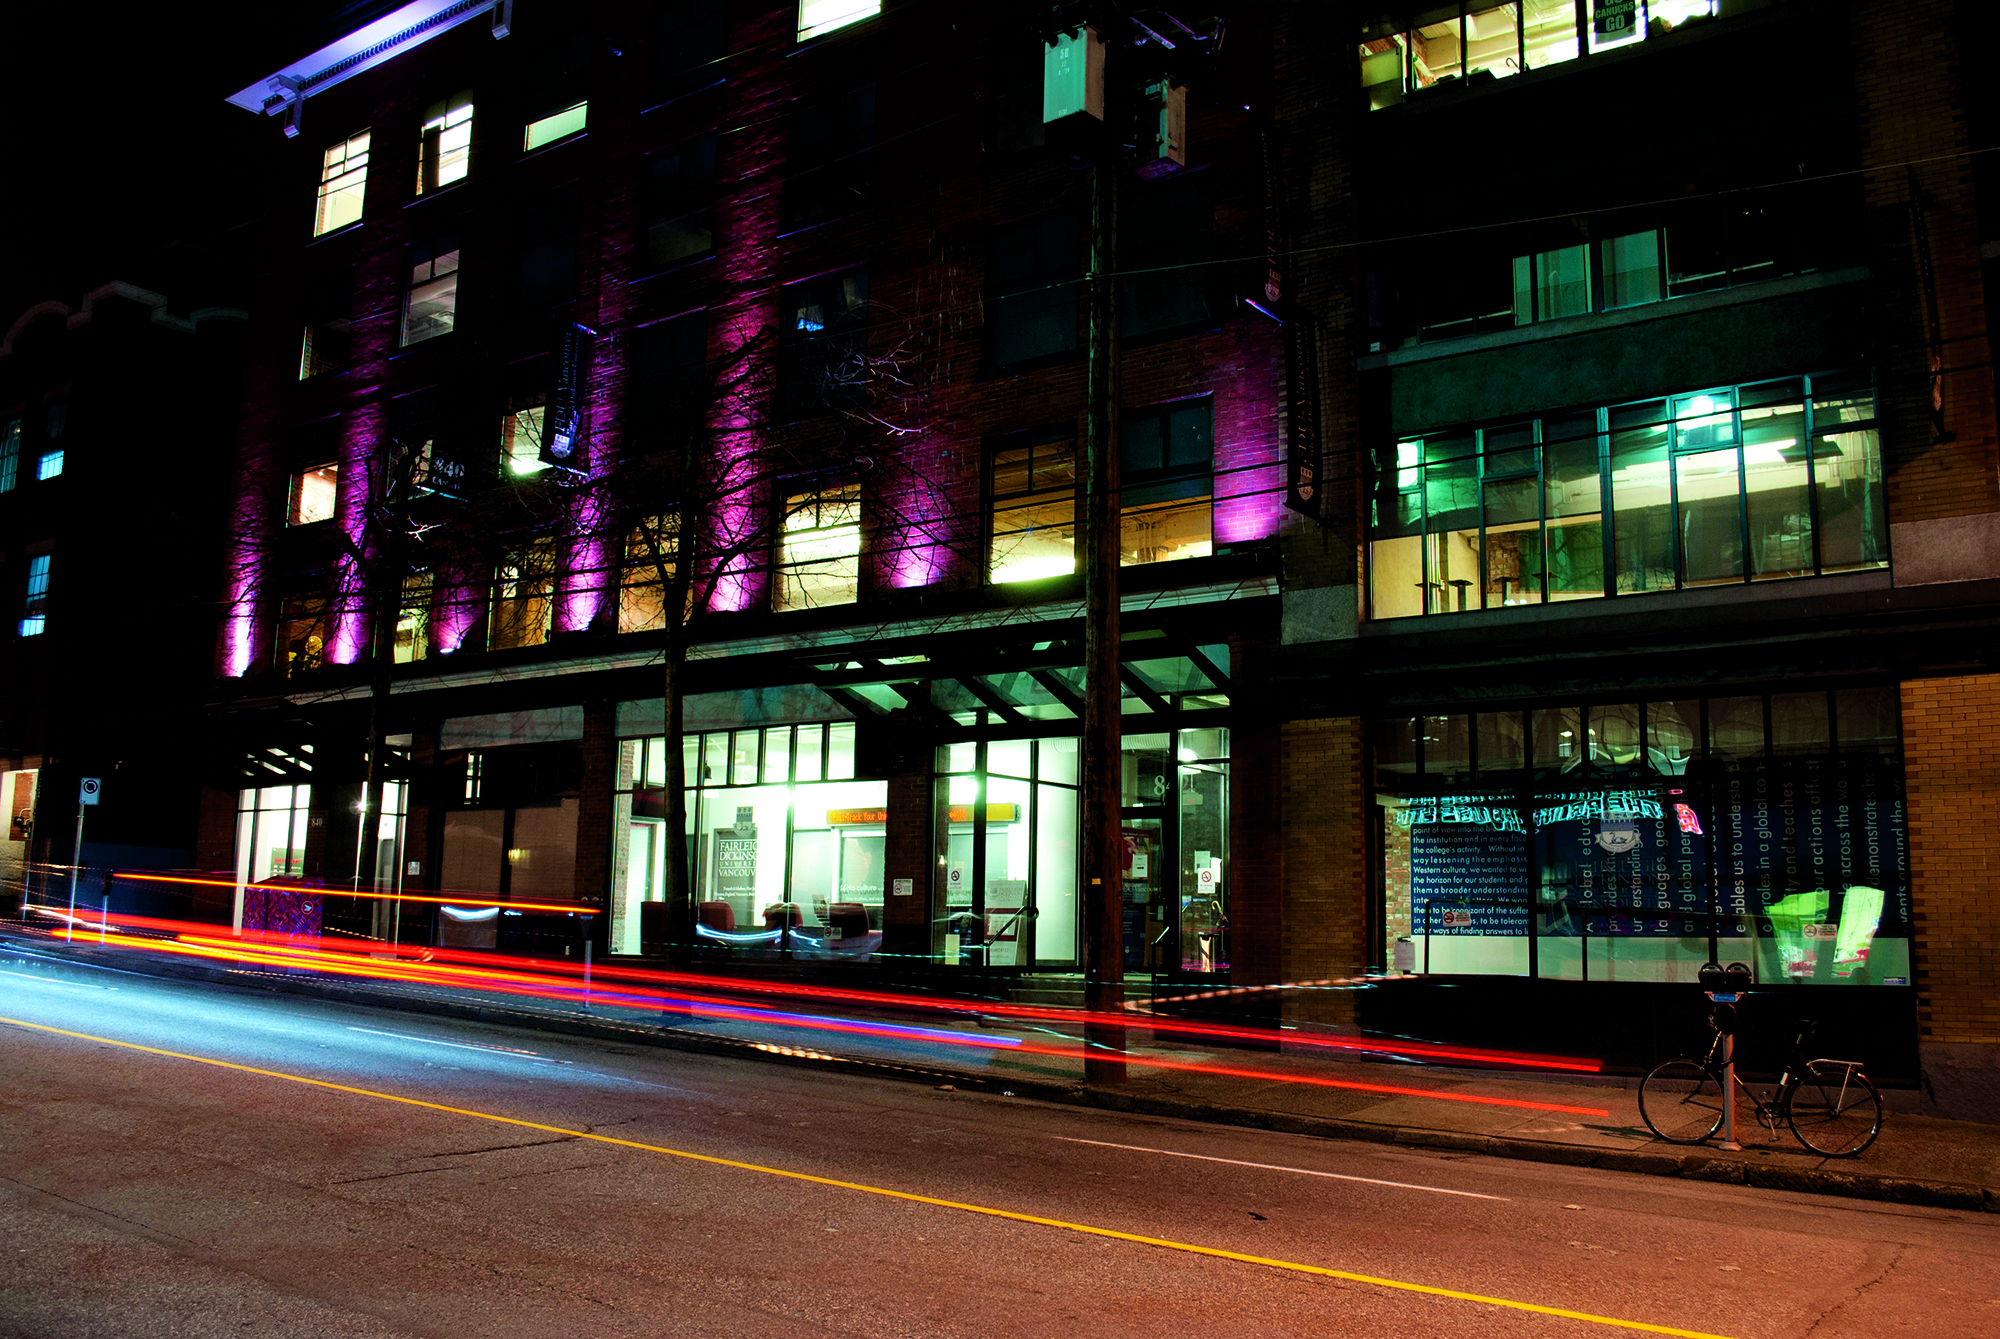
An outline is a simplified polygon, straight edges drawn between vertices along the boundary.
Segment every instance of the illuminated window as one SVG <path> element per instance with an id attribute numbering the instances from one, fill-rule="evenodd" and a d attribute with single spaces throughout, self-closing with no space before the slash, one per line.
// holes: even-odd
<path id="1" fill-rule="evenodd" d="M 319 667 L 324 661 L 327 604 L 323 596 L 316 594 L 299 594 L 284 598 L 280 605 L 277 647 L 278 668 L 283 675 L 290 676 Z"/>
<path id="2" fill-rule="evenodd" d="M 587 127 L 587 93 L 591 46 L 588 34 L 580 31 L 546 49 L 537 59 L 529 91 L 527 121 L 524 132 L 524 152 L 529 152 L 582 133 Z"/>
<path id="3" fill-rule="evenodd" d="M 1479 84 L 1579 58 L 1579 32 L 1586 34 L 1588 54 L 1618 49 L 1679 30 L 1691 22 L 1705 21 L 1720 13 L 1719 0 L 1526 0 L 1495 5 L 1489 0 L 1466 0 L 1458 4 L 1427 5 L 1366 26 L 1359 47 L 1361 85 L 1372 109 L 1388 108 L 1432 88 Z"/>
<path id="4" fill-rule="evenodd" d="M 802 42 L 842 28 L 878 14 L 881 8 L 880 0 L 800 0 L 798 14 L 797 37 Z"/>
<path id="5" fill-rule="evenodd" d="M 1075 570 L 1076 517 L 1078 488 L 1076 443 L 1072 429 L 1064 428 L 1034 433 L 1013 433 L 992 443 L 990 459 L 992 508 L 989 519 L 989 580 L 998 583 L 1068 574 Z"/>
<path id="6" fill-rule="evenodd" d="M 1425 434 L 1377 452 L 1369 529 L 1370 612 L 1373 618 L 1459 612 L 1770 580 L 1887 567 L 1887 528 L 1873 386 L 1865 371 L 1722 388 L 1484 428 Z"/>
<path id="7" fill-rule="evenodd" d="M 392 651 L 394 663 L 409 663 L 426 659 L 431 649 L 430 635 L 431 575 L 427 572 L 409 574 L 403 580 Z"/>
<path id="8" fill-rule="evenodd" d="M 786 497 L 779 557 L 779 577 L 774 594 L 774 609 L 784 611 L 855 602 L 858 597 L 861 542 L 859 485 L 849 484 L 827 487 Z"/>
<path id="9" fill-rule="evenodd" d="M 676 573 L 677 519 L 671 515 L 644 518 L 627 534 L 621 576 L 617 629 L 621 632 L 650 631 L 665 627 L 665 586 Z"/>
<path id="10" fill-rule="evenodd" d="M 1212 400 L 1200 398 L 1127 414 L 1122 421 L 1121 503 L 1123 509 L 1120 565 L 1134 565 L 1201 556 L 1212 552 L 1213 474 Z"/>
<path id="11" fill-rule="evenodd" d="M 367 171 L 370 131 L 365 130 L 325 150 L 313 232 L 317 236 L 342 228 L 361 218 Z"/>
<path id="12" fill-rule="evenodd" d="M 464 179 L 468 173 L 473 111 L 471 95 L 469 90 L 435 103 L 427 110 L 420 134 L 420 158 L 416 192 L 420 196 Z"/>
<path id="13" fill-rule="evenodd" d="M 65 461 L 65 450 L 59 446 L 43 452 L 38 461 L 37 478 L 41 480 L 48 480 L 59 476 L 63 473 Z"/>
<path id="14" fill-rule="evenodd" d="M 337 491 L 338 463 L 326 463 L 294 474 L 289 511 L 289 524 L 305 525 L 330 519 L 334 514 Z"/>
<path id="15" fill-rule="evenodd" d="M 459 262 L 459 241 L 456 235 L 448 235 L 425 245 L 409 248 L 409 287 L 406 293 L 399 342 L 406 347 L 450 332 L 454 325 Z"/>
<path id="16" fill-rule="evenodd" d="M 22 617 L 18 625 L 19 636 L 25 637 L 43 634 L 46 626 L 46 609 L 50 580 L 51 555 L 43 554 L 28 558 L 28 571 Z"/>
<path id="17" fill-rule="evenodd" d="M 544 359 L 534 359 L 509 369 L 507 401 L 501 424 L 501 462 L 504 475 L 509 478 L 532 477 L 548 467 L 541 457 L 547 398 L 548 372 Z"/>
<path id="18" fill-rule="evenodd" d="M 547 641 L 552 627 L 553 596 L 557 549 L 552 539 L 537 539 L 502 560 L 495 568 L 491 619 L 488 642 L 492 650 L 540 645 Z"/>
<path id="19" fill-rule="evenodd" d="M 17 417 L 0 424 L 0 492 L 12 490 L 16 485 L 18 476 L 22 421 Z"/>

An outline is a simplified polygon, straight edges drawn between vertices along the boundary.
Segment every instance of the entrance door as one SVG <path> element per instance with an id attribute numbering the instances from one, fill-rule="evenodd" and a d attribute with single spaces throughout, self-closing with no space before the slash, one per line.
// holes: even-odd
<path id="1" fill-rule="evenodd" d="M 1148 807 L 1124 809 L 1122 818 L 1123 856 L 1122 922 L 1123 960 L 1127 971 L 1166 971 L 1175 961 L 1175 921 L 1172 902 L 1173 877 L 1170 836 L 1164 811 Z"/>

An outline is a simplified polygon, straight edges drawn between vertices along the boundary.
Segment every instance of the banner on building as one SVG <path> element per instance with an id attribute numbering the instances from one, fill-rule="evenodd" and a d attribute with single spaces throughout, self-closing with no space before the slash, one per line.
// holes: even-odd
<path id="1" fill-rule="evenodd" d="M 557 341 L 555 381 L 550 394 L 539 457 L 544 464 L 575 470 L 583 439 L 589 358 L 594 332 L 581 324 L 569 323 L 562 328 Z"/>

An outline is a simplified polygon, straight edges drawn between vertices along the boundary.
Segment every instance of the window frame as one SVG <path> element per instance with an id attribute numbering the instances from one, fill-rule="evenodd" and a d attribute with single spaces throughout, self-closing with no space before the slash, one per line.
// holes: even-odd
<path id="1" fill-rule="evenodd" d="M 831 476 L 805 476 L 780 481 L 774 495 L 779 507 L 772 557 L 771 608 L 780 613 L 857 604 L 861 599 L 862 562 L 867 552 L 867 525 L 865 501 L 859 481 Z M 805 579 L 808 574 L 829 577 L 852 592 L 844 598 L 814 599 L 806 592 Z M 839 543 L 843 547 L 824 556 L 791 556 L 794 542 L 807 546 Z M 794 521 L 811 513 L 811 525 L 794 525 Z M 851 548 L 844 546 L 851 530 Z M 791 596 L 796 582 L 798 595 Z"/>
<path id="2" fill-rule="evenodd" d="M 17 625 L 17 635 L 22 638 L 44 635 L 47 630 L 48 604 L 52 578 L 52 551 L 27 554 L 27 562 L 23 591 L 22 613 Z"/>
<path id="3" fill-rule="evenodd" d="M 989 246 L 989 280 L 984 347 L 987 366 L 997 372 L 1014 372 L 1073 357 L 1081 346 L 1081 302 L 1083 282 L 1082 228 L 1078 211 L 1067 208 L 993 228 Z M 1067 342 L 1008 358 L 999 347 L 1002 328 L 1017 321 L 1010 338 L 1021 339 L 1020 328 L 1030 328 L 1043 316 L 1060 312 L 1066 303 L 1068 309 Z M 1009 240 L 1027 235 L 1030 253 L 1029 270 L 1017 276 L 1003 275 L 1004 257 Z M 1067 224 L 1068 261 L 1045 266 L 1042 262 L 1043 243 L 1053 240 L 1047 230 Z"/>
<path id="4" fill-rule="evenodd" d="M 458 233 L 448 233 L 405 248 L 405 284 L 398 331 L 398 348 L 405 349 L 448 335 L 455 331 L 458 279 L 462 264 L 461 241 Z M 443 295 L 449 295 L 450 303 L 438 305 L 421 319 L 434 324 L 442 313 L 442 327 L 412 338 L 413 314 L 418 304 Z M 419 269 L 426 270 L 423 278 L 416 277 Z M 440 268 L 448 258 L 449 269 Z"/>
<path id="5" fill-rule="evenodd" d="M 1367 545 L 1369 620 L 1378 621 L 1602 598 L 1610 599 L 1891 569 L 1886 514 L 1886 478 L 1882 476 L 1880 389 L 1874 369 L 1847 368 L 1684 391 L 1570 411 L 1551 411 L 1495 424 L 1403 435 L 1371 453 Z M 1759 570 L 1754 545 L 1765 536 L 1753 519 L 1754 491 L 1744 414 L 1800 405 L 1799 440 L 1787 440 L 1806 469 L 1802 484 L 1811 561 L 1801 571 Z M 1601 585 L 1597 591 L 1553 596 L 1549 560 L 1552 526 L 1550 446 L 1582 442 L 1585 435 L 1547 436 L 1550 423 L 1594 416 Z M 1633 540 L 1625 517 L 1641 507 L 1620 507 L 1616 439 L 1620 433 L 1661 431 L 1668 563 L 1653 570 L 1672 573 L 1672 583 L 1621 588 Z M 1876 554 L 1848 563 L 1830 562 L 1821 473 L 1827 438 L 1856 433 L 1876 434 L 1871 455 L 1878 476 L 1863 487 L 1875 513 L 1865 547 Z M 1488 483 L 1536 481 L 1539 590 L 1534 599 L 1489 603 Z M 1736 522 L 1723 544 L 1734 545 L 1736 573 L 1717 577 L 1691 572 L 1681 462 L 1729 451 L 1735 452 Z M 1377 593 L 1378 543 L 1417 539 L 1422 608 L 1410 614 L 1382 614 Z M 1478 534 L 1478 601 L 1457 609 L 1432 578 L 1434 538 L 1470 531 Z M 1533 466 L 1490 470 L 1489 435 L 1527 423 L 1533 423 Z M 1468 499 L 1450 508 L 1433 508 L 1431 470 L 1450 469 L 1440 478 L 1469 486 Z M 1822 405 L 1851 402 L 1865 394 L 1873 406 L 1866 417 L 1822 420 Z M 1471 445 L 1465 454 L 1432 459 L 1429 444 L 1463 439 Z M 1472 524 L 1439 523 L 1439 518 L 1470 511 Z M 1500 452 L 1515 455 L 1527 448 L 1502 445 Z M 1745 392 L 1764 398 L 1746 407 Z M 1627 480 L 1626 497 L 1642 486 Z"/>
<path id="6" fill-rule="evenodd" d="M 363 128 L 324 150 L 316 197 L 312 237 L 318 238 L 342 231 L 362 222 L 365 214 L 368 161 L 373 128 Z M 329 223 L 330 202 L 352 199 L 352 214 Z M 337 151 L 341 154 L 337 162 L 334 156 Z"/>
<path id="7" fill-rule="evenodd" d="M 449 189 L 469 178 L 475 103 L 471 90 L 467 88 L 440 100 L 427 109 L 419 130 L 419 157 L 415 196 L 420 199 Z M 448 161 L 456 153 L 456 173 L 448 178 L 444 175 Z"/>
<path id="8" fill-rule="evenodd" d="M 1082 521 L 1081 443 L 1074 423 L 1018 431 L 987 439 L 984 455 L 985 492 L 984 521 L 984 580 L 989 586 L 1075 574 Z M 1000 576 L 999 551 L 1003 539 L 1012 536 L 1017 547 L 1035 528 L 1003 531 L 999 528 L 1002 511 L 1025 512 L 1039 505 L 1053 508 L 1065 490 L 1058 485 L 1035 487 L 1042 448 L 1068 447 L 1070 481 L 1066 491 L 1070 502 L 1068 536 L 1072 560 L 1066 571 L 1037 572 L 1018 576 Z M 998 459 L 1004 452 L 1027 449 L 1027 488 L 1010 492 L 1000 492 Z M 1058 450 L 1050 450 L 1051 455 L 1063 454 Z"/>
<path id="9" fill-rule="evenodd" d="M 825 272 L 781 286 L 779 293 L 780 354 L 779 403 L 785 417 L 798 419 L 854 406 L 865 400 L 869 302 L 868 289 L 869 265 L 863 263 Z M 835 381 L 817 375 L 814 386 L 803 385 L 808 372 L 828 373 L 837 358 L 860 361 L 859 379 Z M 851 276 L 858 278 L 858 298 L 839 308 L 836 317 L 824 315 L 832 305 L 823 294 L 839 294 L 845 302 L 845 281 Z M 807 328 L 808 310 L 821 312 L 821 324 Z M 809 300 L 816 290 L 824 290 L 817 305 Z"/>

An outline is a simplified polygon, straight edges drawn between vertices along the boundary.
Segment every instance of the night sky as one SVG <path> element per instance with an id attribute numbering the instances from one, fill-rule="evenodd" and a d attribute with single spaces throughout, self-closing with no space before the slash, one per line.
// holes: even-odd
<path id="1" fill-rule="evenodd" d="M 248 293 L 249 218 L 256 197 L 260 139 L 279 137 L 278 124 L 225 104 L 226 95 L 320 44 L 328 15 L 394 7 L 298 3 L 253 6 L 236 0 L 207 0 L 193 6 L 128 6 L 109 11 L 52 0 L 31 0 L 10 11 L 7 71 L 0 79 L 0 199 L 0 331 L 27 305 L 52 297 L 74 304 L 82 292 L 117 277 L 166 292 L 175 305 L 240 305 Z"/>

